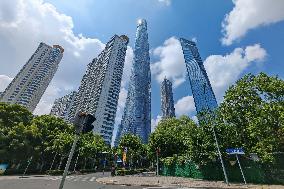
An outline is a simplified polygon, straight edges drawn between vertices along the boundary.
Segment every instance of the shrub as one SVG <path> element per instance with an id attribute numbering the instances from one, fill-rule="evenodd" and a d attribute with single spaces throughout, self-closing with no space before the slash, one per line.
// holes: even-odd
<path id="1" fill-rule="evenodd" d="M 95 173 L 96 171 L 96 169 L 80 169 L 79 171 L 82 173 Z"/>
<path id="2" fill-rule="evenodd" d="M 4 174 L 5 175 L 21 175 L 23 174 L 25 170 L 23 169 L 7 169 Z M 31 174 L 40 173 L 40 170 L 32 169 L 28 169 L 26 172 L 26 174 Z"/>
<path id="3" fill-rule="evenodd" d="M 46 171 L 46 174 L 51 175 L 63 175 L 64 170 L 50 170 Z"/>

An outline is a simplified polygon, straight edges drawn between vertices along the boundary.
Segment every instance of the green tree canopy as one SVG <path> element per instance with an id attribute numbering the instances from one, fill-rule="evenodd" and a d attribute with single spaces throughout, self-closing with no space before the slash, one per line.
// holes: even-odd
<path id="1" fill-rule="evenodd" d="M 270 77 L 263 73 L 256 76 L 250 74 L 245 76 L 236 82 L 236 84 L 230 87 L 227 91 L 224 97 L 224 101 L 220 104 L 219 119 L 229 127 L 233 127 L 236 131 L 236 147 L 243 147 L 247 153 L 256 153 L 260 156 L 262 161 L 273 161 L 273 153 L 275 152 L 284 151 L 284 123 L 283 119 L 284 111 L 284 81 L 276 77 Z"/>
<path id="2" fill-rule="evenodd" d="M 178 119 L 176 118 L 163 119 L 165 120 L 160 121 L 156 129 L 150 136 L 149 143 L 149 147 L 152 154 L 155 154 L 157 148 L 160 148 L 160 156 L 163 157 L 167 157 L 172 156 L 175 154 L 184 154 L 188 149 L 188 144 L 190 144 L 191 136 L 192 133 L 195 132 L 197 126 L 191 119 L 186 116 L 183 116 Z"/>

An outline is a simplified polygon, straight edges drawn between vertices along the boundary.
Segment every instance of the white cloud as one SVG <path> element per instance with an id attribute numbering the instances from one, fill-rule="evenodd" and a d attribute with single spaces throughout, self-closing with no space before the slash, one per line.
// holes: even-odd
<path id="1" fill-rule="evenodd" d="M 55 83 L 53 81 L 47 88 L 45 92 L 33 113 L 37 115 L 48 114 L 49 114 L 53 104 L 54 100 L 55 97 L 60 96 L 61 92 L 65 89 L 63 89 L 56 87 Z"/>
<path id="2" fill-rule="evenodd" d="M 193 96 L 186 96 L 179 99 L 175 105 L 176 114 L 178 117 L 182 115 L 191 115 L 191 117 L 194 113 L 195 115 L 195 106 Z"/>
<path id="3" fill-rule="evenodd" d="M 126 87 L 129 81 L 130 76 L 131 74 L 131 70 L 133 61 L 134 53 L 133 55 L 133 50 L 129 45 L 127 48 L 125 60 L 124 67 L 123 71 L 122 80 L 121 86 L 124 88 Z"/>
<path id="4" fill-rule="evenodd" d="M 162 3 L 163 3 L 168 6 L 171 4 L 171 0 L 157 0 Z"/>
<path id="5" fill-rule="evenodd" d="M 267 25 L 278 22 L 284 20 L 284 0 L 275 0 L 271 1 L 267 0 L 233 0 L 234 5 L 235 5 L 233 9 L 230 13 L 226 15 L 222 25 L 224 36 L 222 39 L 222 43 L 226 45 L 231 45 L 235 40 L 239 39 L 245 35 L 249 30 L 262 26 Z"/>
<path id="6" fill-rule="evenodd" d="M 48 114 L 55 99 L 68 93 L 72 90 L 77 90 L 83 75 L 86 69 L 86 65 L 101 52 L 105 45 L 99 39 L 86 37 L 82 34 L 76 35 L 73 31 L 73 21 L 71 17 L 64 14 L 59 13 L 52 4 L 43 2 L 42 0 L 12 0 L 8 1 L 0 1 L 0 46 L 1 68 L 0 74 L 4 74 L 13 78 L 36 49 L 39 43 L 42 41 L 50 45 L 57 44 L 61 45 L 64 49 L 64 55 L 57 72 L 46 92 L 43 96 L 35 112 L 37 114 Z M 133 52 L 131 48 L 128 48 L 127 53 L 125 67 L 124 69 L 125 73 L 123 77 L 122 86 L 127 84 L 129 72 L 132 62 Z M 58 92 L 48 95 L 54 89 L 59 89 Z"/>
<path id="7" fill-rule="evenodd" d="M 208 57 L 204 62 L 205 67 L 212 86 L 218 101 L 221 101 L 225 92 L 229 86 L 234 83 L 251 63 L 256 62 L 263 61 L 267 54 L 265 50 L 258 44 L 251 46 L 247 46 L 245 49 L 241 48 L 237 48 L 231 53 L 223 56 L 221 55 L 212 55 Z"/>
<path id="8" fill-rule="evenodd" d="M 156 118 L 152 118 L 151 121 L 151 132 L 154 132 L 158 124 L 161 120 L 162 118 L 162 116 L 158 115 Z"/>
<path id="9" fill-rule="evenodd" d="M 9 84 L 12 80 L 14 78 L 11 78 L 5 75 L 0 75 L 0 92 L 3 92 L 5 89 Z"/>
<path id="10" fill-rule="evenodd" d="M 174 37 L 172 37 L 164 41 L 163 46 L 160 46 L 155 49 L 154 48 L 153 54 L 158 57 L 159 57 L 159 61 L 155 62 L 156 63 L 151 64 L 151 71 L 153 75 L 160 84 L 165 77 L 173 81 L 173 87 L 177 87 L 185 81 L 186 71 L 182 50 L 182 48 L 178 39 Z"/>

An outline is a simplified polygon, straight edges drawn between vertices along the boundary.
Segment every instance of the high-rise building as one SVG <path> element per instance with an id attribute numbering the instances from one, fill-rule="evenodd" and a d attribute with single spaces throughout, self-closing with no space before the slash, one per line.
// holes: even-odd
<path id="1" fill-rule="evenodd" d="M 122 129 L 121 136 L 118 136 L 117 140 L 118 142 L 123 134 L 130 133 L 135 134 L 141 138 L 143 143 L 147 143 L 149 135 L 151 131 L 151 79 L 150 66 L 149 47 L 147 29 L 147 25 L 146 20 L 142 19 L 138 21 L 135 44 L 134 53 L 133 65 L 132 70 L 126 103 L 123 116 L 121 121 Z"/>
<path id="2" fill-rule="evenodd" d="M 53 116 L 59 117 L 65 120 L 68 120 L 68 115 L 71 107 L 74 101 L 76 94 L 76 92 L 74 91 L 62 97 L 55 100 L 50 112 L 50 115 L 55 115 Z"/>
<path id="3" fill-rule="evenodd" d="M 213 91 L 209 80 L 205 69 L 201 58 L 198 51 L 196 44 L 194 42 L 181 38 L 180 40 L 183 52 L 188 75 L 190 82 L 194 100 L 197 113 L 199 113 L 203 111 L 211 111 L 215 109 L 218 105 Z"/>
<path id="4" fill-rule="evenodd" d="M 24 106 L 32 112 L 36 107 L 54 75 L 62 58 L 64 50 L 61 46 L 57 45 L 50 46 L 44 43 L 40 43 L 36 51 L 35 52 L 12 81 L 5 90 L 0 97 L 0 101 L 15 104 L 19 104 Z"/>
<path id="5" fill-rule="evenodd" d="M 100 134 L 104 139 L 106 143 L 110 144 L 112 137 L 117 107 L 118 99 L 120 91 L 121 81 L 122 77 L 125 58 L 127 47 L 129 41 L 128 37 L 124 35 L 120 36 L 115 35 L 111 39 L 106 45 L 105 49 L 90 63 L 88 65 L 87 70 L 81 81 L 81 84 L 77 93 L 73 104 L 69 112 L 68 119 L 71 122 L 77 112 L 81 111 L 89 113 L 95 116 L 96 120 L 93 124 L 94 126 L 94 132 Z"/>
<path id="6" fill-rule="evenodd" d="M 114 142 L 114 146 L 118 146 L 120 141 L 119 142 L 122 131 L 123 128 L 121 124 L 119 124 L 118 127 L 116 135 Z"/>
<path id="7" fill-rule="evenodd" d="M 175 117 L 175 112 L 173 96 L 172 89 L 172 84 L 169 80 L 165 78 L 162 83 L 161 86 L 161 104 L 162 118 L 166 118 Z"/>

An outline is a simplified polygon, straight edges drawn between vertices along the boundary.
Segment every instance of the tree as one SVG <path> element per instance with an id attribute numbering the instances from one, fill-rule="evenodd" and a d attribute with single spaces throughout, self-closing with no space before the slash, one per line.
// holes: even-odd
<path id="1" fill-rule="evenodd" d="M 150 135 L 149 142 L 149 147 L 153 158 L 154 156 L 157 148 L 160 148 L 160 156 L 163 157 L 169 157 L 174 155 L 175 154 L 183 154 L 187 151 L 188 147 L 191 143 L 190 141 L 191 139 L 191 134 L 197 127 L 197 126 L 191 119 L 186 116 L 183 116 L 178 119 L 176 118 L 163 119 L 165 120 L 160 121 L 155 131 Z"/>
<path id="2" fill-rule="evenodd" d="M 130 164 L 134 164 L 132 163 L 135 162 L 142 160 L 141 159 L 143 148 L 142 139 L 137 136 L 129 133 L 124 135 L 123 135 L 120 140 L 120 142 L 118 148 L 118 154 L 122 154 L 123 151 L 125 147 L 127 147 L 127 151 L 128 161 Z"/>
<path id="3" fill-rule="evenodd" d="M 30 123 L 33 117 L 31 113 L 25 108 L 19 105 L 14 104 L 0 103 L 0 156 L 2 161 L 12 162 L 21 160 L 20 158 L 24 159 L 33 154 L 32 151 L 32 146 L 30 140 L 34 139 L 34 138 L 38 137 L 38 133 L 35 127 L 30 126 Z"/>
<path id="4" fill-rule="evenodd" d="M 102 153 L 103 151 L 107 150 L 107 147 L 102 137 L 99 135 L 92 132 L 84 134 L 81 135 L 78 147 L 79 149 L 79 153 L 80 157 L 84 158 L 84 168 L 86 168 L 87 160 L 90 159 L 95 159 L 98 157 L 98 153 Z"/>
<path id="5" fill-rule="evenodd" d="M 256 76 L 250 74 L 243 77 L 227 90 L 223 101 L 220 106 L 220 114 L 218 115 L 220 120 L 229 127 L 234 127 L 237 139 L 235 143 L 236 147 L 243 147 L 247 153 L 257 153 L 263 162 L 273 162 L 273 152 L 284 151 L 284 124 L 283 120 L 284 108 L 284 81 L 276 77 L 270 77 L 263 73 Z"/>

